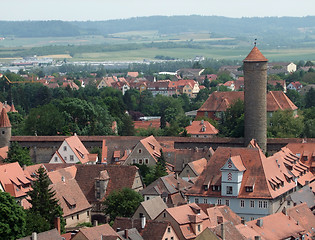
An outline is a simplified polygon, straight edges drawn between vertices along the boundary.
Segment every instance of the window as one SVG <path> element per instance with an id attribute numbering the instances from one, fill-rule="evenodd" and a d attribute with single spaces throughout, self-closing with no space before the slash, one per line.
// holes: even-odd
<path id="1" fill-rule="evenodd" d="M 90 214 L 89 210 L 88 212 L 87 210 L 87 216 L 91 215 Z"/>
<path id="2" fill-rule="evenodd" d="M 2 134 L 5 134 L 5 131 L 2 131 Z"/>
<path id="3" fill-rule="evenodd" d="M 146 199 L 147 200 L 149 200 L 151 198 L 147 196 Z"/>
<path id="4" fill-rule="evenodd" d="M 228 206 L 230 205 L 230 202 L 227 198 L 225 201 L 225 205 Z"/>
<path id="5" fill-rule="evenodd" d="M 199 199 L 197 198 L 195 198 L 195 203 L 199 203 Z"/>
<path id="6" fill-rule="evenodd" d="M 219 191 L 222 189 L 220 188 L 222 187 L 213 185 L 212 187 L 212 191 Z"/>
<path id="7" fill-rule="evenodd" d="M 201 227 L 199 223 L 197 227 L 198 228 L 198 232 L 202 231 L 201 230 Z"/>
<path id="8" fill-rule="evenodd" d="M 57 156 L 56 158 L 55 156 L 54 161 L 57 162 L 58 160 Z"/>
<path id="9" fill-rule="evenodd" d="M 258 201 L 258 208 L 262 208 L 263 206 L 263 202 L 262 201 Z"/>
<path id="10" fill-rule="evenodd" d="M 74 156 L 72 155 L 70 155 L 70 161 L 74 161 Z"/>
<path id="11" fill-rule="evenodd" d="M 263 201 L 263 208 L 268 208 L 268 201 Z"/>
<path id="12" fill-rule="evenodd" d="M 206 198 L 204 198 L 204 203 L 207 204 L 208 202 Z"/>
<path id="13" fill-rule="evenodd" d="M 142 153 L 142 149 L 140 149 L 139 148 L 138 153 Z"/>
<path id="14" fill-rule="evenodd" d="M 233 194 L 233 187 L 231 186 L 227 186 L 226 189 L 226 194 Z"/>
<path id="15" fill-rule="evenodd" d="M 67 146 L 64 146 L 63 149 L 65 151 L 67 151 Z"/>
<path id="16" fill-rule="evenodd" d="M 253 217 L 250 218 L 251 222 L 252 221 L 256 219 Z"/>
<path id="17" fill-rule="evenodd" d="M 163 216 L 165 219 L 166 217 L 166 213 L 164 211 Z"/>
<path id="18" fill-rule="evenodd" d="M 253 187 L 251 186 L 247 186 L 246 188 L 245 186 L 245 191 L 248 192 L 253 192 Z"/>
<path id="19" fill-rule="evenodd" d="M 252 200 L 250 202 L 250 207 L 253 208 L 255 207 L 255 202 L 256 201 Z"/>
<path id="20" fill-rule="evenodd" d="M 134 165 L 136 163 L 136 159 L 134 159 L 132 161 Z"/>
<path id="21" fill-rule="evenodd" d="M 243 208 L 245 207 L 245 201 L 244 200 L 240 200 L 240 207 Z"/>
<path id="22" fill-rule="evenodd" d="M 67 157 L 65 155 L 64 160 L 67 161 Z"/>
<path id="23" fill-rule="evenodd" d="M 139 159 L 139 164 L 143 164 L 143 160 L 141 159 Z"/>
<path id="24" fill-rule="evenodd" d="M 217 205 L 222 205 L 222 199 L 218 198 L 220 199 L 217 199 Z"/>
<path id="25" fill-rule="evenodd" d="M 145 159 L 145 164 L 148 164 L 149 162 L 149 160 L 147 159 Z"/>
<path id="26" fill-rule="evenodd" d="M 169 226 L 167 230 L 168 232 L 169 234 L 171 232 L 171 228 Z"/>
<path id="27" fill-rule="evenodd" d="M 174 240 L 174 237 L 171 237 L 171 240 Z"/>

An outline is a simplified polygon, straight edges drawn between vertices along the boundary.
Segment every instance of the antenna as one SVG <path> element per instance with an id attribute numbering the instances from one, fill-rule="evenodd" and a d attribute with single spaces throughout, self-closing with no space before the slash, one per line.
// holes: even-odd
<path id="1" fill-rule="evenodd" d="M 254 44 L 255 48 L 257 44 L 257 38 L 255 38 Z"/>

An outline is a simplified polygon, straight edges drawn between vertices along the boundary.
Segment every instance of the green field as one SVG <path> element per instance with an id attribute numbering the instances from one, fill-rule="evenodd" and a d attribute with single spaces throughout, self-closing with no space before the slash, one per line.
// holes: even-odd
<path id="1" fill-rule="evenodd" d="M 4 62 L 11 61 L 10 54 L 14 54 L 15 59 L 21 57 L 23 51 L 27 51 L 30 56 L 35 55 L 56 55 L 52 58 L 62 58 L 65 54 L 70 61 L 98 61 L 141 60 L 145 59 L 152 60 L 158 55 L 181 59 L 191 59 L 197 56 L 203 56 L 207 58 L 220 59 L 241 60 L 245 58 L 253 46 L 251 42 L 234 38 L 221 37 L 219 38 L 211 38 L 210 34 L 206 32 L 199 32 L 195 33 L 191 32 L 176 34 L 161 35 L 156 31 L 133 31 L 111 34 L 104 36 L 88 36 L 61 38 L 7 38 L 0 41 L 0 62 Z M 315 42 L 311 41 L 292 48 L 283 48 L 275 49 L 265 46 L 259 47 L 263 54 L 271 61 L 286 61 L 309 60 L 314 60 L 315 52 Z M 55 47 L 60 52 L 54 52 L 50 48 L 50 52 L 37 54 L 38 48 L 44 49 L 50 47 Z M 122 47 L 121 49 L 117 48 L 94 51 L 104 46 L 108 47 L 117 45 Z M 73 50 L 73 46 L 85 46 L 84 51 Z M 122 46 L 128 46 L 130 50 L 126 47 L 124 51 Z M 188 47 L 183 47 L 185 44 L 192 45 Z M 137 45 L 137 50 L 131 48 Z M 37 47 L 37 51 L 32 49 Z M 149 45 L 154 43 L 153 47 Z M 174 44 L 169 46 L 166 44 Z M 62 45 L 62 50 L 59 49 Z M 155 45 L 162 45 L 157 47 Z M 98 48 L 94 47 L 98 45 Z"/>

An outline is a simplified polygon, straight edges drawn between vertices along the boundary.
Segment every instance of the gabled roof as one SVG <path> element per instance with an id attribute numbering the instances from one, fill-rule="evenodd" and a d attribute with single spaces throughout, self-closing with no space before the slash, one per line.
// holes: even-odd
<path id="1" fill-rule="evenodd" d="M 26 196 L 28 191 L 30 190 L 30 186 L 24 188 L 25 185 L 29 185 L 31 184 L 30 177 L 27 173 L 23 171 L 18 162 L 13 162 L 15 163 L 11 163 L 0 165 L 0 183 L 3 187 L 4 191 L 10 193 L 11 196 L 16 197 Z"/>
<path id="2" fill-rule="evenodd" d="M 81 163 L 84 163 L 82 164 L 89 162 L 88 156 L 89 152 L 88 151 L 82 143 L 77 135 L 72 136 L 65 139 L 69 146 L 72 150 Z"/>
<path id="3" fill-rule="evenodd" d="M 259 219 L 247 222 L 247 225 L 257 232 L 260 236 L 262 236 L 266 239 L 289 239 L 293 238 L 294 239 L 298 238 L 303 234 L 301 233 L 305 233 L 305 229 L 300 225 L 292 218 L 283 214 L 284 213 L 280 212 Z M 257 220 L 262 220 L 262 225 L 261 227 L 257 225 Z"/>
<path id="4" fill-rule="evenodd" d="M 101 225 L 93 227 L 88 227 L 80 228 L 79 232 L 85 236 L 87 240 L 94 240 L 105 239 L 109 239 L 108 237 L 115 237 L 110 239 L 121 239 L 120 237 L 112 227 L 108 224 L 104 224 L 102 225 Z M 106 238 L 102 238 L 102 236 L 104 237 Z"/>
<path id="5" fill-rule="evenodd" d="M 150 217 L 150 219 L 155 219 L 163 210 L 167 208 L 167 206 L 160 196 L 159 196 L 152 198 L 146 201 L 141 202 L 140 206 L 138 207 L 142 206 L 143 208 L 147 213 Z"/>
<path id="6" fill-rule="evenodd" d="M 207 164 L 207 160 L 205 158 L 201 158 L 201 159 L 194 161 L 193 161 L 187 164 L 190 166 L 190 167 L 198 177 L 202 172 Z"/>
<path id="7" fill-rule="evenodd" d="M 220 112 L 224 111 L 239 99 L 244 101 L 244 92 L 213 92 L 205 102 L 198 110 L 199 111 Z M 279 110 L 296 110 L 297 108 L 289 98 L 281 91 L 271 91 L 267 93 L 267 112 L 273 112 Z"/>
<path id="8" fill-rule="evenodd" d="M 48 172 L 48 176 L 51 181 L 53 184 L 56 183 L 61 182 L 63 178 L 67 181 L 67 180 L 74 179 L 76 174 L 77 169 L 75 165 L 74 165 L 54 171 L 50 172 Z"/>
<path id="9" fill-rule="evenodd" d="M 211 223 L 211 227 L 214 227 L 220 224 L 221 223 L 232 222 L 234 226 L 241 223 L 241 218 L 227 206 L 225 205 L 221 205 L 223 206 L 212 206 L 214 207 L 207 208 L 207 212 L 206 212 L 209 217 L 210 223 Z M 220 222 L 219 220 L 220 218 Z"/>
<path id="10" fill-rule="evenodd" d="M 140 143 L 144 146 L 151 156 L 155 159 L 158 159 L 156 158 L 161 156 L 160 151 L 162 148 L 158 141 L 157 141 L 153 135 L 150 136 L 141 140 L 140 139 Z"/>
<path id="11" fill-rule="evenodd" d="M 59 203 L 63 210 L 63 216 L 65 217 L 70 215 L 75 214 L 88 209 L 92 207 L 91 206 L 84 195 L 75 179 L 66 179 L 68 180 L 58 182 L 49 186 L 53 187 L 52 188 L 56 193 L 56 197 L 59 201 Z"/>
<path id="12" fill-rule="evenodd" d="M 39 233 L 35 234 L 37 235 L 37 240 L 63 240 L 63 239 L 55 227 L 54 229 Z M 32 236 L 28 236 L 23 238 L 17 239 L 20 240 L 33 240 Z"/>
<path id="13" fill-rule="evenodd" d="M 207 121 L 202 120 L 200 121 L 193 121 L 190 125 L 185 128 L 188 134 L 209 135 L 214 135 L 218 133 L 219 132 L 212 124 Z"/>
<path id="14" fill-rule="evenodd" d="M 269 60 L 267 59 L 266 59 L 256 46 L 255 46 L 248 55 L 243 61 L 244 62 L 266 62 Z"/>

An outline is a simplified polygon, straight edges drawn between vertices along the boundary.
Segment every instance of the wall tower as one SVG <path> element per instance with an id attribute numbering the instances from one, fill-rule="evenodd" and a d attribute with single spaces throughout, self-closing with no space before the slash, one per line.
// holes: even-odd
<path id="1" fill-rule="evenodd" d="M 11 126 L 9 118 L 7 114 L 7 112 L 5 108 L 3 108 L 0 115 L 0 148 L 7 146 L 9 146 L 11 137 Z"/>
<path id="2" fill-rule="evenodd" d="M 251 139 L 255 139 L 262 150 L 266 153 L 267 147 L 267 101 L 266 97 L 267 93 L 267 63 L 268 61 L 262 54 L 256 46 L 255 46 L 248 55 L 243 61 L 244 65 L 243 67 L 244 73 L 244 96 L 245 118 L 245 146 L 247 146 L 251 140 Z"/>

